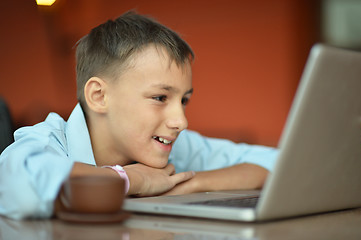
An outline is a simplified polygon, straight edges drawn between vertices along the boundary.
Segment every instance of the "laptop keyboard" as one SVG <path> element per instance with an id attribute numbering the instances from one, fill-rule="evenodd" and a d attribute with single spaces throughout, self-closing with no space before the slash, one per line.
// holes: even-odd
<path id="1" fill-rule="evenodd" d="M 216 206 L 225 207 L 238 207 L 253 208 L 257 205 L 259 197 L 251 197 L 247 198 L 241 197 L 243 198 L 232 198 L 222 199 L 210 200 L 194 202 L 187 203 L 187 204 L 194 205 Z"/>

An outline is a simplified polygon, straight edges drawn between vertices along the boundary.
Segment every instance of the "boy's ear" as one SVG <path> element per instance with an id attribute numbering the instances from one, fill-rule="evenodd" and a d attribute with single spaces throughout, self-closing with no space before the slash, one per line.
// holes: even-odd
<path id="1" fill-rule="evenodd" d="M 84 91 L 85 99 L 87 103 L 87 106 L 93 111 L 98 113 L 102 113 L 106 112 L 107 83 L 102 79 L 98 77 L 91 77 L 87 82 L 84 87 Z"/>

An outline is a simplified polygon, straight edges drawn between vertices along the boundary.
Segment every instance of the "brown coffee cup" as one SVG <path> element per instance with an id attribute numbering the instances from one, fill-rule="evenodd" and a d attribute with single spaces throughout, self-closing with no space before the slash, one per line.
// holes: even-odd
<path id="1" fill-rule="evenodd" d="M 111 213 L 116 213 L 121 210 L 125 194 L 124 193 L 125 189 L 124 182 L 121 178 L 105 176 L 79 176 L 77 177 L 71 177 L 64 182 L 60 195 L 60 201 L 63 208 L 67 211 L 78 213 L 98 213 L 102 214 Z"/>

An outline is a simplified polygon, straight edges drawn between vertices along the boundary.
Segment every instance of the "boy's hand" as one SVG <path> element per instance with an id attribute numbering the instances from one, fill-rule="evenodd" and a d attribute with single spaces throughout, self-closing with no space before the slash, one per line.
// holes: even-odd
<path id="1" fill-rule="evenodd" d="M 137 164 L 128 165 L 123 167 L 127 174 L 129 178 L 130 183 L 130 187 L 128 195 L 136 195 L 141 197 L 158 195 L 169 191 L 178 184 L 186 181 L 192 178 L 196 174 L 192 171 L 175 174 L 175 167 L 171 164 L 169 164 L 164 168 L 160 169 L 147 166 L 139 163 Z"/>

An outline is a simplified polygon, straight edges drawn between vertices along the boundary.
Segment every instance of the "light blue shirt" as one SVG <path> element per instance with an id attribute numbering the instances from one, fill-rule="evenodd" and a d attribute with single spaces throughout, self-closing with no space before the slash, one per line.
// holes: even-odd
<path id="1" fill-rule="evenodd" d="M 50 113 L 44 122 L 32 126 L 18 129 L 14 134 L 15 142 L 3 151 L 0 157 L 0 214 L 14 219 L 33 218 L 46 218 L 51 217 L 53 210 L 53 203 L 64 180 L 69 176 L 74 162 L 79 162 L 96 165 L 92 149 L 90 137 L 82 109 L 78 103 L 67 122 L 55 113 Z M 202 171 L 216 169 L 240 163 L 250 163 L 259 165 L 271 171 L 277 155 L 277 149 L 262 146 L 242 144 L 237 144 L 227 140 L 207 138 L 193 131 L 185 130 L 179 136 L 169 157 L 169 162 L 174 164 L 177 172 L 193 170 Z"/>

